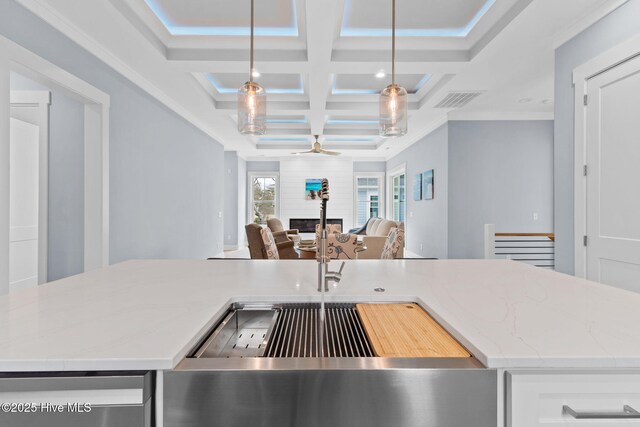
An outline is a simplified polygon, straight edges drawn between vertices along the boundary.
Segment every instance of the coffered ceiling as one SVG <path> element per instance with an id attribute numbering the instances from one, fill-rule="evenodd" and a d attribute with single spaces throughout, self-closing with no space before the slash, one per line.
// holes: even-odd
<path id="1" fill-rule="evenodd" d="M 100 1 L 54 0 L 18 0 L 190 121 L 245 158 L 281 156 L 310 147 L 313 134 L 321 134 L 326 148 L 342 150 L 344 154 L 360 158 L 388 158 L 419 139 L 449 118 L 551 118 L 553 110 L 553 48 L 625 0 L 397 0 L 397 81 L 409 91 L 409 132 L 404 138 L 385 140 L 377 135 L 378 94 L 390 81 L 390 54 L 391 0 L 256 0 L 256 79 L 268 93 L 268 133 L 261 137 L 246 137 L 236 133 L 236 91 L 248 78 L 250 0 L 108 0 Z"/>

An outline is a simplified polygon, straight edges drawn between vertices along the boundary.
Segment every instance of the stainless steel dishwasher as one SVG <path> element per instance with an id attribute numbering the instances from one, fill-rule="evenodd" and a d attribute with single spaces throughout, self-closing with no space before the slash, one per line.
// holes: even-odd
<path id="1" fill-rule="evenodd" d="M 0 402 L 2 406 L 0 413 L 0 426 L 25 427 L 151 427 L 153 423 L 153 372 L 73 372 L 71 373 L 30 373 L 0 374 Z"/>
<path id="2" fill-rule="evenodd" d="M 497 393 L 498 378 L 496 370 L 486 368 L 474 358 L 403 358 L 375 357 L 353 304 L 327 304 L 327 328 L 320 344 L 315 333 L 319 311 L 319 304 L 279 304 L 273 305 L 235 304 L 192 353 L 173 370 L 164 373 L 164 427 L 242 427 L 253 425 L 268 427 L 351 427 L 355 426 L 382 427 L 496 427 L 498 414 Z"/>

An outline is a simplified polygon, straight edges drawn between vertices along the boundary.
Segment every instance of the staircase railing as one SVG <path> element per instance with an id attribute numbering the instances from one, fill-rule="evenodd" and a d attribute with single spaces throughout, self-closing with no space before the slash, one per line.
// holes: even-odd
<path id="1" fill-rule="evenodd" d="M 484 232 L 485 236 L 485 259 L 510 259 L 527 263 L 539 267 L 553 269 L 555 268 L 555 233 L 507 232 L 495 233 L 495 224 L 485 224 L 485 228 Z"/>

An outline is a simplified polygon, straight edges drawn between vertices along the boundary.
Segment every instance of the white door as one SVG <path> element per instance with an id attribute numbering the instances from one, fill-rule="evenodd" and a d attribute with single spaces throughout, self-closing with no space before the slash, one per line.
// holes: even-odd
<path id="1" fill-rule="evenodd" d="M 20 289 L 37 286 L 38 282 L 38 209 L 39 187 L 39 127 L 23 121 L 11 118 L 10 123 L 10 239 L 9 288 L 10 292 Z"/>
<path id="2" fill-rule="evenodd" d="M 590 79 L 587 84 L 588 98 L 586 130 L 587 140 L 587 245 L 587 278 L 607 284 L 640 292 L 640 57 L 628 61 Z"/>

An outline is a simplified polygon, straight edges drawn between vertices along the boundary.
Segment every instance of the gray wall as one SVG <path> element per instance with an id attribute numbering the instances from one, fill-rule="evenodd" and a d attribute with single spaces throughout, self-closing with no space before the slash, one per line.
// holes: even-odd
<path id="1" fill-rule="evenodd" d="M 406 164 L 407 181 L 406 240 L 407 249 L 424 257 L 447 258 L 448 250 L 448 243 L 447 239 L 449 179 L 448 167 L 448 126 L 445 124 L 394 157 L 387 162 L 387 168 L 392 169 L 402 163 Z M 413 201 L 414 175 L 434 168 L 434 200 Z"/>
<path id="2" fill-rule="evenodd" d="M 497 232 L 553 232 L 553 121 L 454 121 L 449 123 L 449 258 L 484 258 L 484 224 L 495 224 Z M 533 220 L 533 213 L 538 213 L 538 221 Z"/>
<path id="3" fill-rule="evenodd" d="M 555 132 L 554 167 L 555 177 L 554 190 L 555 194 L 554 201 L 555 209 L 554 213 L 556 229 L 556 270 L 570 274 L 574 274 L 574 178 L 574 90 L 572 82 L 572 72 L 577 67 L 632 36 L 640 32 L 640 0 L 631 0 L 569 41 L 558 48 L 555 55 Z"/>
<path id="4" fill-rule="evenodd" d="M 221 252 L 223 245 L 223 228 L 221 214 L 223 210 L 224 159 L 222 146 L 160 103 L 95 57 L 12 0 L 0 1 L 0 34 L 12 40 L 109 94 L 111 98 L 110 119 L 110 259 L 112 263 L 133 258 L 204 258 Z"/>
<path id="5" fill-rule="evenodd" d="M 48 275 L 50 281 L 81 273 L 84 268 L 84 107 L 81 103 L 58 92 L 53 91 L 50 114 L 49 163 Z"/>
<path id="6" fill-rule="evenodd" d="M 51 102 L 49 112 L 49 166 L 48 247 L 48 282 L 83 272 L 84 254 L 84 108 L 81 103 L 56 90 L 52 90 L 17 73 L 11 73 L 11 90 L 42 90 L 51 92 Z"/>

